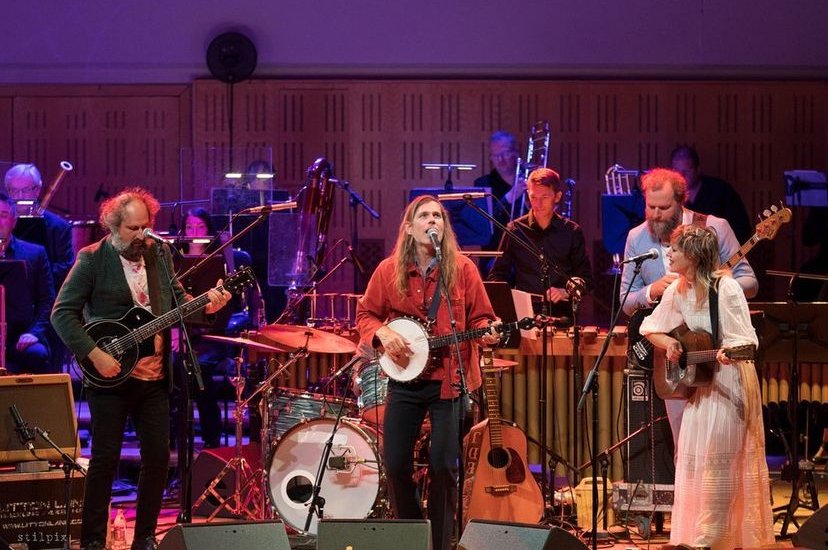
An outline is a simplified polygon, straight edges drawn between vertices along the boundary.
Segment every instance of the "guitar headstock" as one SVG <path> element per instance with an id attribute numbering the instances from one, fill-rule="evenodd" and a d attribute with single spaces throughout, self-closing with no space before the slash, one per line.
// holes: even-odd
<path id="1" fill-rule="evenodd" d="M 226 277 L 222 285 L 224 289 L 233 294 L 237 294 L 247 288 L 251 287 L 255 282 L 255 277 L 252 268 L 249 266 L 244 266 Z"/>
<path id="2" fill-rule="evenodd" d="M 757 224 L 755 234 L 758 239 L 773 239 L 781 226 L 781 225 L 790 221 L 792 217 L 792 213 L 790 209 L 780 202 L 780 206 L 772 205 L 763 212 L 764 218 Z"/>
<path id="3" fill-rule="evenodd" d="M 525 317 L 517 321 L 517 325 L 519 329 L 528 330 L 534 328 L 542 328 L 544 327 L 553 321 L 553 319 L 544 315 L 538 314 L 533 317 Z"/>
<path id="4" fill-rule="evenodd" d="M 756 347 L 751 344 L 747 344 L 729 348 L 724 350 L 725 355 L 730 359 L 735 361 L 740 360 L 750 360 L 754 359 Z"/>

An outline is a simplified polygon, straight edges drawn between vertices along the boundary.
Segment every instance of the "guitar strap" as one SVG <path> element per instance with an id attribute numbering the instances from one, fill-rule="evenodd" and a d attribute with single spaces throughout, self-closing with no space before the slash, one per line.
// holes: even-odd
<path id="1" fill-rule="evenodd" d="M 719 279 L 715 279 L 711 284 L 709 288 L 709 309 L 711 321 L 711 332 L 714 345 L 718 348 L 719 346 L 718 324 L 719 318 L 719 302 L 717 288 Z"/>
<path id="2" fill-rule="evenodd" d="M 427 322 L 429 327 L 432 327 L 436 321 L 436 317 L 441 299 L 441 294 L 440 290 L 441 284 L 441 279 L 439 275 L 436 282 L 435 291 L 431 303 L 428 314 Z"/>

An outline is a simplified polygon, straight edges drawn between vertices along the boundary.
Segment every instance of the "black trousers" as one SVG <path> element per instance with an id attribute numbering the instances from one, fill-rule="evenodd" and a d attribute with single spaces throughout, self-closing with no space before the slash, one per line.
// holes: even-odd
<path id="1" fill-rule="evenodd" d="M 423 515 L 413 476 L 414 449 L 427 412 L 431 423 L 431 431 L 429 475 L 428 516 L 431 521 L 433 550 L 451 550 L 457 495 L 456 486 L 458 473 L 459 433 L 458 421 L 459 399 L 448 400 L 440 398 L 440 382 L 425 381 L 403 384 L 389 381 L 388 403 L 385 411 L 383 441 L 385 469 L 388 480 L 389 499 L 395 516 L 400 519 L 421 519 Z"/>
<path id="2" fill-rule="evenodd" d="M 138 541 L 154 535 L 162 503 L 169 463 L 169 407 L 168 384 L 166 380 L 148 382 L 130 378 L 117 388 L 105 390 L 89 389 L 88 400 L 91 416 L 91 457 L 86 483 L 82 517 L 81 547 L 95 541 L 106 542 L 108 520 L 107 513 L 111 497 L 113 480 L 119 461 L 127 417 L 131 417 L 139 439 L 141 463 L 138 485 L 136 519 L 134 540 Z"/>

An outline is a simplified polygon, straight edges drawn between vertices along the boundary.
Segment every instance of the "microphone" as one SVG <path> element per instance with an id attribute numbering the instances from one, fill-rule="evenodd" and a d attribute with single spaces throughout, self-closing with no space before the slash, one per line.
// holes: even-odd
<path id="1" fill-rule="evenodd" d="M 352 458 L 345 456 L 337 456 L 328 458 L 328 468 L 332 470 L 347 470 L 351 465 L 358 464 L 363 464 L 369 461 L 367 459 L 358 457 Z"/>
<path id="2" fill-rule="evenodd" d="M 659 253 L 656 248 L 652 248 L 645 253 L 625 259 L 620 263 L 621 265 L 634 262 L 637 263 L 641 263 L 644 261 L 651 259 L 659 259 Z"/>
<path id="3" fill-rule="evenodd" d="M 284 210 L 293 209 L 297 207 L 297 201 L 288 201 L 286 202 L 282 202 L 272 203 L 257 207 L 248 208 L 238 212 L 241 214 L 250 214 L 259 215 Z"/>
<path id="4" fill-rule="evenodd" d="M 15 431 L 17 432 L 20 443 L 27 448 L 30 452 L 34 452 L 34 447 L 33 442 L 35 437 L 28 425 L 24 422 L 16 405 L 17 404 L 12 404 L 9 409 L 14 421 L 16 427 Z"/>
<path id="5" fill-rule="evenodd" d="M 441 201 L 458 200 L 470 200 L 482 198 L 486 197 L 487 193 L 483 192 L 467 192 L 465 193 L 445 193 L 437 195 L 437 199 Z"/>
<path id="6" fill-rule="evenodd" d="M 145 228 L 143 232 L 143 237 L 151 239 L 159 243 L 168 243 L 167 239 L 157 234 L 150 228 Z"/>
<path id="7" fill-rule="evenodd" d="M 566 281 L 565 288 L 570 297 L 580 300 L 582 297 L 586 289 L 586 283 L 584 279 L 580 277 L 572 277 Z"/>
<path id="8" fill-rule="evenodd" d="M 350 259 L 361 275 L 366 275 L 367 271 L 364 265 L 358 257 L 352 246 L 348 244 L 347 249 Z"/>
<path id="9" fill-rule="evenodd" d="M 439 240 L 438 236 L 438 232 L 436 228 L 430 227 L 426 232 L 432 243 L 435 249 L 438 261 L 441 260 L 441 249 Z"/>

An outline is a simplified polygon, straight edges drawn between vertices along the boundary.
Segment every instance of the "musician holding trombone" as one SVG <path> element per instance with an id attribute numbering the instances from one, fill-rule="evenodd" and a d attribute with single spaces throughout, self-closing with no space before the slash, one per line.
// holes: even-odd
<path id="1" fill-rule="evenodd" d="M 405 208 L 393 253 L 379 264 L 357 306 L 356 319 L 361 343 L 381 347 L 386 355 L 397 364 L 415 369 L 415 357 L 412 342 L 385 324 L 390 320 L 407 316 L 423 322 L 428 316 L 433 301 L 439 300 L 432 335 L 450 335 L 452 317 L 458 332 L 490 326 L 497 321 L 476 266 L 461 254 L 446 210 L 434 196 L 424 195 L 416 198 Z M 428 512 L 432 527 L 432 541 L 434 550 L 450 550 L 452 546 L 453 523 L 456 509 L 459 447 L 459 417 L 463 406 L 458 393 L 459 373 L 456 349 L 450 346 L 434 351 L 441 352 L 437 364 L 428 364 L 418 378 L 409 382 L 389 380 L 387 405 L 384 420 L 384 461 L 390 500 L 395 517 L 402 519 L 422 519 L 422 512 L 412 476 L 414 448 L 427 413 L 431 424 Z M 469 392 L 477 389 L 482 384 L 476 342 L 462 342 L 459 347 Z M 479 340 L 488 345 L 498 343 L 499 337 L 493 327 Z M 447 290 L 440 295 L 436 292 L 442 277 Z"/>

